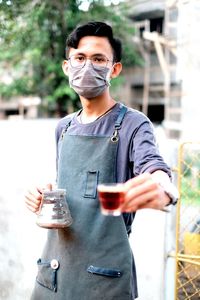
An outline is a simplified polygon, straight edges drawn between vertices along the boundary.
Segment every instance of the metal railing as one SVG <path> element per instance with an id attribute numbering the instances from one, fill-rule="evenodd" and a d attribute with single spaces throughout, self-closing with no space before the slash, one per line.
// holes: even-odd
<path id="1" fill-rule="evenodd" d="M 180 194 L 180 200 L 177 207 L 176 222 L 176 253 L 174 254 L 176 262 L 176 269 L 175 300 L 200 300 L 200 142 L 192 143 L 194 142 L 186 142 L 181 144 L 179 149 L 178 176 L 178 186 Z"/>

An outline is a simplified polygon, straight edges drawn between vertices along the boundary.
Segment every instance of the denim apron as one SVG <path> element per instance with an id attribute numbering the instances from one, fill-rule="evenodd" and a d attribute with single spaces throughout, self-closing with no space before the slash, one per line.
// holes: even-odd
<path id="1" fill-rule="evenodd" d="M 73 223 L 70 227 L 63 229 L 54 229 L 48 231 L 48 237 L 42 258 L 38 259 L 38 274 L 36 280 L 36 284 L 31 299 L 38 300 L 112 300 L 132 300 L 131 279 L 132 281 L 132 253 L 130 248 L 126 229 L 123 216 L 115 217 L 102 215 L 100 209 L 97 192 L 97 184 L 105 182 L 116 182 L 116 162 L 120 128 L 127 109 L 123 105 L 113 128 L 113 136 L 87 136 L 71 135 L 67 132 L 70 122 L 67 125 L 65 131 L 60 140 L 61 145 L 58 168 L 58 187 L 67 189 L 67 201 L 73 219 Z"/>

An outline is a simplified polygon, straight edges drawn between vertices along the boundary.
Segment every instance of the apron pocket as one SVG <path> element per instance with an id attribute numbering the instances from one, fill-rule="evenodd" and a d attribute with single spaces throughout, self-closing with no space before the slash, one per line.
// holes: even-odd
<path id="1" fill-rule="evenodd" d="M 37 263 L 38 267 L 38 274 L 36 278 L 36 281 L 41 285 L 55 292 L 57 291 L 57 271 L 59 267 L 59 263 L 58 260 L 54 259 L 53 259 L 50 261 L 46 261 L 42 259 L 38 259 Z"/>
<path id="2" fill-rule="evenodd" d="M 118 278 L 122 276 L 122 272 L 121 271 L 116 269 L 112 269 L 96 267 L 91 265 L 87 269 L 88 272 L 93 274 L 105 276 L 110 277 Z"/>
<path id="3" fill-rule="evenodd" d="M 85 191 L 83 196 L 86 198 L 91 198 L 95 199 L 96 198 L 97 190 L 97 186 L 99 174 L 99 171 L 88 171 L 87 174 L 85 186 Z"/>

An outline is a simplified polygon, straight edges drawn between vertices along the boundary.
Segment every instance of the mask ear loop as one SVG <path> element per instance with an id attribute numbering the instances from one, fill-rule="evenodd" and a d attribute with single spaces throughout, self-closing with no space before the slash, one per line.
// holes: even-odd
<path id="1" fill-rule="evenodd" d="M 105 83 L 108 85 L 106 86 L 111 86 L 111 77 L 110 76 L 111 72 L 108 72 L 107 76 L 106 74 L 106 78 Z M 112 67 L 113 69 L 113 66 Z"/>
<path id="2" fill-rule="evenodd" d="M 106 80 L 108 84 L 108 86 L 111 86 L 111 81 L 112 77 L 109 77 L 110 78 L 106 78 Z M 115 63 L 114 61 L 111 69 L 110 74 L 112 73 L 112 69 L 114 68 Z M 106 75 L 108 76 L 108 74 Z"/>

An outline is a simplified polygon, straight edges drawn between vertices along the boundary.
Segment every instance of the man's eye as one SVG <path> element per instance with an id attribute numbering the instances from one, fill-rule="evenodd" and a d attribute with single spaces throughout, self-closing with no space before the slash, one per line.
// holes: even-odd
<path id="1" fill-rule="evenodd" d="M 105 62 L 105 58 L 101 57 L 95 57 L 93 60 L 96 62 L 100 63 Z"/>
<path id="2" fill-rule="evenodd" d="M 80 62 L 85 60 L 86 59 L 82 56 L 77 56 L 76 58 L 75 56 L 75 60 Z"/>

